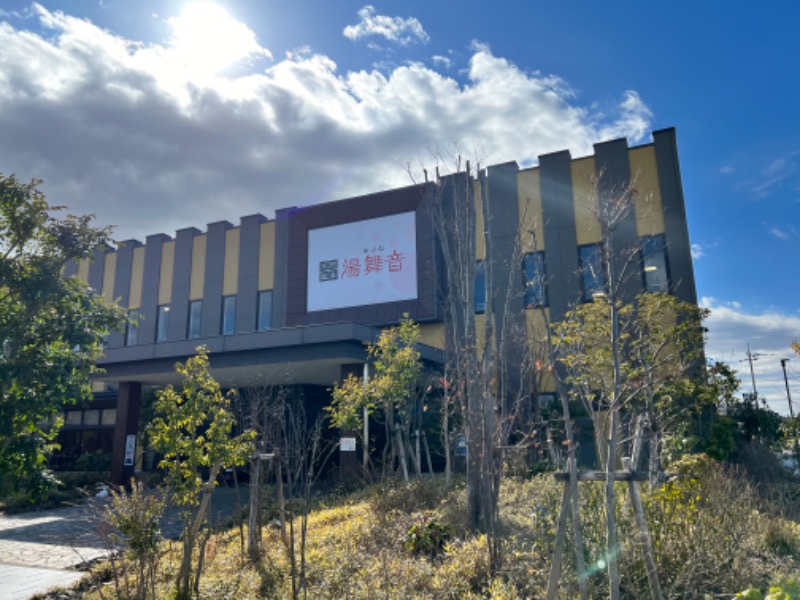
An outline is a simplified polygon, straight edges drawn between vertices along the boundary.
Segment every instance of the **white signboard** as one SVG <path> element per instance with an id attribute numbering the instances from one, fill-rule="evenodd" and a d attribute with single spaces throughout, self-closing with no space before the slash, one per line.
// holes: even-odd
<path id="1" fill-rule="evenodd" d="M 134 461 L 136 444 L 136 435 L 128 435 L 126 439 L 124 460 L 123 465 L 126 466 L 130 466 L 134 465 Z"/>
<path id="2" fill-rule="evenodd" d="M 417 269 L 415 212 L 394 215 L 323 228 L 308 230 L 307 312 L 315 311 L 417 299 Z"/>
<path id="3" fill-rule="evenodd" d="M 352 437 L 344 437 L 340 439 L 340 451 L 347 452 L 356 452 L 356 438 Z"/>

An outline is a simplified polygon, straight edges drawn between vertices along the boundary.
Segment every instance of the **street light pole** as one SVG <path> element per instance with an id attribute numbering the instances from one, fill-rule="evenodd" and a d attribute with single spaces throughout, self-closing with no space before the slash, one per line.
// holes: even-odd
<path id="1" fill-rule="evenodd" d="M 786 368 L 786 364 L 790 359 L 780 359 L 781 364 L 785 383 L 787 398 L 789 406 L 790 417 L 794 420 L 794 414 L 788 381 L 787 373 Z"/>

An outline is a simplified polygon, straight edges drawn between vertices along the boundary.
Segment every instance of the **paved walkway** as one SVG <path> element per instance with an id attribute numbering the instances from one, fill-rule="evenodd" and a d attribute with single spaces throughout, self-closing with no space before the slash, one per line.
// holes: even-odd
<path id="1" fill-rule="evenodd" d="M 82 564 L 107 555 L 109 551 L 107 529 L 101 521 L 99 507 L 94 500 L 79 505 L 10 515 L 0 513 L 0 600 L 26 600 L 36 594 L 41 594 L 56 586 L 70 587 L 85 574 L 75 568 Z M 219 488 L 215 493 L 212 504 L 215 523 L 221 523 L 234 514 L 238 505 L 235 489 Z M 180 532 L 180 525 L 177 519 L 177 510 L 167 510 L 162 528 L 165 537 L 176 538 Z M 247 502 L 247 487 L 241 487 L 240 494 L 242 504 Z"/>

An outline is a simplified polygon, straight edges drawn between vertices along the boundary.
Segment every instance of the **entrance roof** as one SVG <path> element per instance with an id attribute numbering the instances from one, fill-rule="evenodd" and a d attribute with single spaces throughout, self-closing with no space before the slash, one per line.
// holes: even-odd
<path id="1" fill-rule="evenodd" d="M 243 387 L 264 384 L 304 384 L 331 385 L 341 378 L 341 365 L 366 362 L 367 344 L 377 343 L 380 329 L 349 322 L 329 324 L 303 326 L 247 333 L 106 349 L 105 356 L 96 362 L 105 372 L 92 376 L 95 381 L 109 382 L 136 381 L 151 385 L 181 384 L 181 378 L 175 371 L 175 363 L 186 361 L 193 354 L 198 346 L 205 345 L 209 350 L 212 374 L 223 387 Z M 440 365 L 443 361 L 442 350 L 420 344 L 418 348 L 424 361 Z"/>

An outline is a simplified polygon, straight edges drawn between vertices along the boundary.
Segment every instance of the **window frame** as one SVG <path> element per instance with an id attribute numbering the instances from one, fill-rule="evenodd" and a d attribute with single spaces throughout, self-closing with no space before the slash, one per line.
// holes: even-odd
<path id="1" fill-rule="evenodd" d="M 165 305 L 159 305 L 157 309 L 156 334 L 155 342 L 159 343 L 168 341 L 169 333 L 169 326 L 171 306 L 167 304 Z"/>
<path id="2" fill-rule="evenodd" d="M 579 272 L 581 277 L 581 298 L 584 303 L 592 302 L 596 296 L 607 296 L 607 280 L 603 244 L 600 242 L 597 243 L 578 245 Z"/>
<path id="3" fill-rule="evenodd" d="M 202 300 L 191 300 L 189 303 L 189 308 L 187 318 L 187 339 L 197 339 L 201 337 L 202 307 Z M 196 314 L 195 311 L 195 307 L 197 307 Z"/>
<path id="4" fill-rule="evenodd" d="M 640 240 L 640 250 L 642 281 L 643 288 L 646 292 L 653 293 L 661 292 L 668 293 L 671 291 L 671 283 L 668 254 L 666 240 L 664 234 L 656 234 L 654 235 L 643 236 Z M 648 274 L 650 265 L 648 265 L 648 255 L 655 255 L 655 260 L 660 260 L 663 266 L 663 286 L 659 289 L 651 289 Z M 654 251 L 648 252 L 648 246 L 657 242 L 659 247 Z M 652 269 L 657 270 L 655 266 Z"/>
<path id="5" fill-rule="evenodd" d="M 125 347 L 138 345 L 138 322 L 141 317 L 141 315 L 138 309 L 128 309 L 128 317 L 133 321 L 126 324 L 125 337 Z"/>
<path id="6" fill-rule="evenodd" d="M 235 332 L 236 320 L 236 295 L 229 295 L 227 296 L 223 296 L 222 307 L 222 312 L 220 324 L 220 332 L 222 336 L 233 335 Z"/>
<path id="7" fill-rule="evenodd" d="M 522 260 L 523 292 L 523 300 L 526 309 L 533 309 L 549 306 L 547 279 L 546 257 L 545 251 L 541 251 L 529 252 L 524 254 Z M 529 266 L 534 268 L 534 273 L 529 278 Z M 536 291 L 537 286 L 539 288 L 538 295 Z M 537 302 L 538 298 L 542 301 Z"/>
<path id="8" fill-rule="evenodd" d="M 486 309 L 487 300 L 488 296 L 486 286 L 486 267 L 485 258 L 476 260 L 474 284 L 473 295 L 474 293 L 474 314 L 484 314 Z M 479 302 L 479 290 L 482 290 L 483 300 Z"/>
<path id="9" fill-rule="evenodd" d="M 257 298 L 256 331 L 266 331 L 272 329 L 272 324 L 273 290 L 269 290 L 259 290 Z M 266 319 L 264 313 L 265 298 L 269 298 L 269 309 L 266 313 Z"/>

